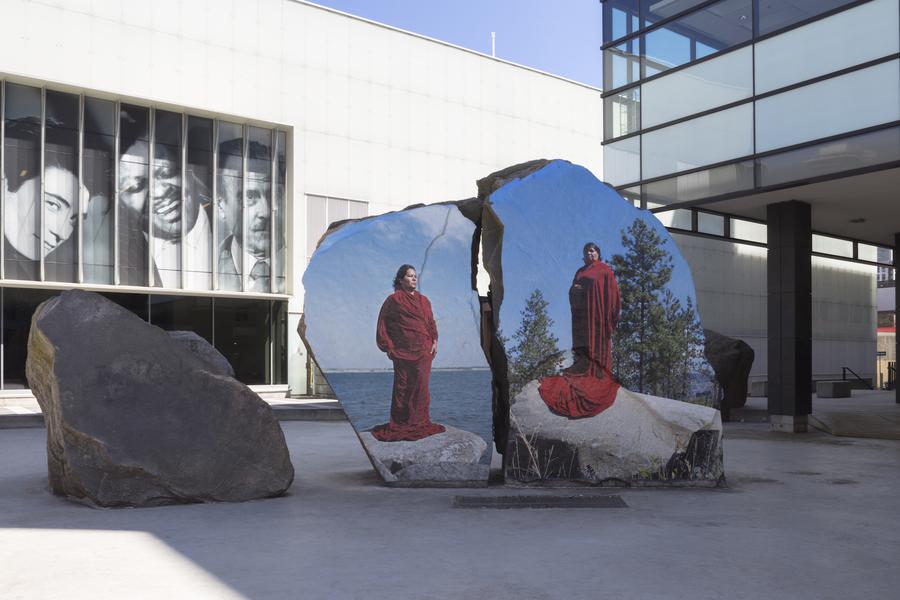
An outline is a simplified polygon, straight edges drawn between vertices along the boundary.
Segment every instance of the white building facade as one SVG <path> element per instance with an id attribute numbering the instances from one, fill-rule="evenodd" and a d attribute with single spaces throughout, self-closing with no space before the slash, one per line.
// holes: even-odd
<path id="1" fill-rule="evenodd" d="M 296 331 L 304 303 L 300 277 L 318 239 L 330 221 L 391 211 L 413 204 L 473 197 L 476 180 L 497 169 L 534 158 L 566 158 L 601 175 L 602 101 L 597 89 L 311 4 L 292 0 L 156 0 L 147 3 L 122 0 L 7 0 L 0 7 L 6 33 L 0 39 L 0 77 L 2 81 L 4 248 L 0 298 L 3 308 L 3 391 L 24 389 L 24 346 L 30 316 L 37 304 L 62 289 L 80 288 L 101 292 L 152 323 L 171 329 L 192 329 L 204 336 L 231 360 L 241 380 L 256 386 L 290 387 L 292 395 L 310 392 L 305 355 Z"/>

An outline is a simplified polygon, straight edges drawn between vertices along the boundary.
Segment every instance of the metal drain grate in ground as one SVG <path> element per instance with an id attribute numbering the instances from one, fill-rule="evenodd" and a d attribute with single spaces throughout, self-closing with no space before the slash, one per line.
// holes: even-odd
<path id="1" fill-rule="evenodd" d="M 453 508 L 484 508 L 507 509 L 534 508 L 627 508 L 628 506 L 620 496 L 614 495 L 550 496 L 551 495 L 517 496 L 454 496 L 453 503 Z"/>

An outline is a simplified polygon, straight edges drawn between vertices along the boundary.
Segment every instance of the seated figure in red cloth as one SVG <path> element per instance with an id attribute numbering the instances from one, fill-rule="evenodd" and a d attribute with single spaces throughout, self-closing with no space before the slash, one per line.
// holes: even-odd
<path id="1" fill-rule="evenodd" d="M 390 422 L 373 428 L 371 432 L 376 439 L 386 442 L 418 440 L 445 431 L 444 426 L 430 422 L 429 411 L 430 402 L 429 383 L 432 360 L 436 354 L 438 334 L 429 299 L 417 291 L 417 274 L 414 267 L 405 263 L 398 270 L 394 280 L 394 292 L 384 302 L 378 318 L 376 336 L 376 344 L 393 361 L 394 375 L 390 417 Z"/>
<path id="2" fill-rule="evenodd" d="M 560 375 L 542 378 L 539 389 L 542 399 L 554 413 L 572 418 L 595 416 L 613 404 L 619 387 L 610 370 L 612 359 L 612 338 L 617 325 L 621 306 L 618 286 L 614 274 L 609 266 L 600 260 L 600 249 L 595 243 L 589 242 L 583 248 L 584 265 L 576 272 L 569 294 L 572 317 L 573 364 Z"/>

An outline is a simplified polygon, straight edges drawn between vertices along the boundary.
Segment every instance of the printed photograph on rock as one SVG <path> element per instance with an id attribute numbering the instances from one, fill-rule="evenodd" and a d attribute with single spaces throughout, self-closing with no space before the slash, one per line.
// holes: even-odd
<path id="1" fill-rule="evenodd" d="M 472 285 L 471 271 L 474 224 L 453 204 L 436 204 L 339 224 L 326 234 L 313 255 L 303 279 L 305 292 L 304 339 L 355 429 L 374 467 L 387 483 L 396 485 L 451 482 L 484 484 L 487 480 L 491 454 L 491 375 L 480 344 L 480 303 Z"/>
<path id="2" fill-rule="evenodd" d="M 715 484 L 721 479 L 721 421 L 714 373 L 704 356 L 704 338 L 690 269 L 663 225 L 650 212 L 639 210 L 583 168 L 563 161 L 553 161 L 506 181 L 489 195 L 487 209 L 502 226 L 502 248 L 483 248 L 494 264 L 486 264 L 495 291 L 501 278 L 502 296 L 496 334 L 506 353 L 509 409 L 504 465 L 506 479 L 523 482 L 564 481 L 619 485 Z"/>

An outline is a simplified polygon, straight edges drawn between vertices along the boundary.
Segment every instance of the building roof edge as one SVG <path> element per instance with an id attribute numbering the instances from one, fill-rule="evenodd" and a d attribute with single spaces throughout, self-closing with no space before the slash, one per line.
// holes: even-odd
<path id="1" fill-rule="evenodd" d="M 602 93 L 602 89 L 583 82 L 578 81 L 545 71 L 493 56 L 441 40 L 359 16 L 315 3 L 308 0 L 287 0 L 294 3 L 300 4 L 359 21 L 372 25 L 435 43 L 501 63 L 559 80 Z"/>

